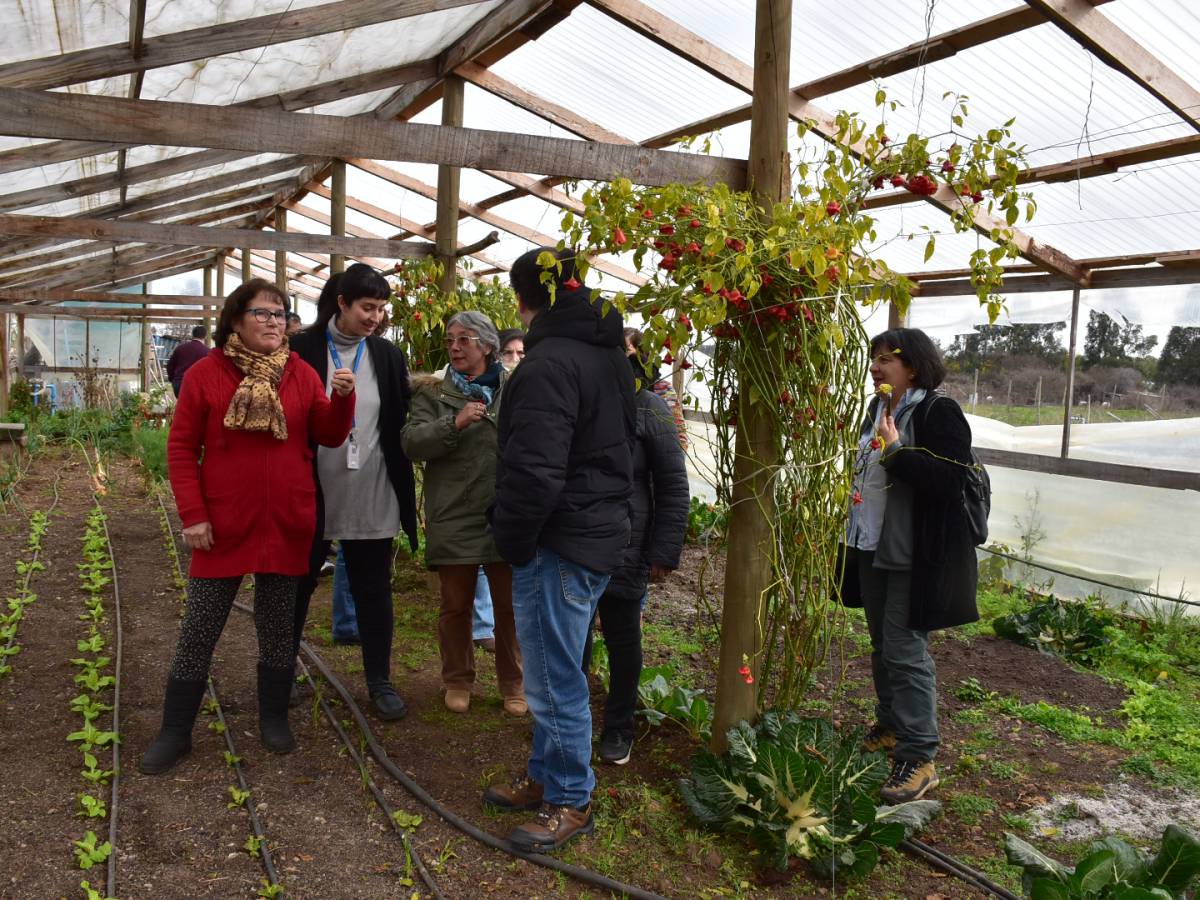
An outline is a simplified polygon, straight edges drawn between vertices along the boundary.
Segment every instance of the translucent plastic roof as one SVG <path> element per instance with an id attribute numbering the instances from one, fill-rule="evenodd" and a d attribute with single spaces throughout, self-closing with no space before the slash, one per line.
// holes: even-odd
<path id="1" fill-rule="evenodd" d="M 874 92 L 881 87 L 901 106 L 888 114 L 888 130 L 898 134 L 917 129 L 951 143 L 949 93 L 969 96 L 968 135 L 1015 117 L 1013 132 L 1036 166 L 1196 135 L 1196 129 L 1127 77 L 1103 63 L 1054 24 L 1044 23 L 964 49 L 954 55 L 810 100 L 829 112 L 847 108 L 874 117 Z M 596 2 L 579 4 L 550 28 L 535 26 L 536 40 L 513 41 L 489 62 L 492 75 L 629 141 L 642 141 L 748 104 L 750 94 L 624 25 Z M 139 98 L 231 106 L 437 57 L 514 0 L 490 0 L 404 18 L 146 70 Z M 1038 217 L 1023 230 L 1074 259 L 1193 250 L 1200 244 L 1200 204 L 1192 198 L 1200 176 L 1200 152 L 1141 164 L 1097 177 L 1029 186 L 1039 206 Z M 794 0 L 790 84 L 809 83 L 967 25 L 1027 8 L 1016 0 L 858 0 L 833 16 L 826 0 Z M 212 207 L 206 222 L 220 222 L 257 200 L 264 220 L 269 196 L 292 180 L 284 196 L 303 194 L 300 175 L 310 160 L 283 159 L 291 150 L 213 160 L 194 149 L 144 145 L 127 151 L 125 202 L 145 204 L 165 191 L 180 198 L 136 215 L 146 221 L 189 221 Z M 9 7 L 0 34 L 0 65 L 128 41 L 128 0 L 31 0 Z M 0 152 L 0 210 L 58 216 L 119 214 L 118 154 L 108 151 L 33 168 L 7 168 Z M 895 269 L 912 272 L 960 268 L 985 238 L 954 234 L 944 213 L 927 203 L 878 209 L 878 253 Z M 1112 0 L 1096 9 L 1192 86 L 1200 87 L 1200 8 L 1186 0 Z M 667 17 L 747 67 L 753 58 L 754 4 L 749 0 L 642 0 L 650 11 Z M 558 238 L 562 210 L 528 194 L 493 207 L 494 222 L 461 219 L 459 240 L 467 244 L 497 229 L 502 239 L 482 254 L 505 267 L 535 240 Z M 192 3 L 148 0 L 144 39 L 320 6 L 319 0 L 214 0 Z M 387 211 L 391 224 L 350 208 L 346 221 L 361 233 L 393 237 L 398 222 L 432 225 L 436 205 L 427 197 L 350 166 L 348 195 Z M 467 82 L 465 126 L 580 140 L 537 110 L 527 109 Z M 369 115 L 402 87 L 398 84 L 349 95 L 333 94 L 302 111 L 344 116 Z M 483 172 L 462 172 L 462 200 L 478 204 L 511 188 Z M 748 153 L 749 124 L 742 121 L 716 134 L 713 152 L 743 159 Z M 128 96 L 132 75 L 122 74 L 55 89 L 121 97 Z M 386 161 L 388 167 L 428 186 L 437 185 L 436 166 Z M 145 167 L 180 157 L 203 159 L 205 166 L 165 174 Z M 923 243 L 904 236 L 927 228 L 938 235 L 937 251 L 926 263 Z M 440 102 L 407 111 L 410 121 L 440 123 Z M 293 212 L 288 228 L 320 234 L 328 225 Z M 322 269 L 319 255 L 292 254 L 288 260 L 301 269 Z M 0 135 L 0 151 L 47 143 Z M 1040 307 L 1026 295 L 1009 303 L 1015 317 Z M 329 201 L 309 193 L 300 204 L 327 216 Z M 78 180 L 108 175 L 94 193 L 81 192 Z M 809 153 L 821 142 L 810 137 L 792 150 Z M 618 278 L 603 276 L 603 286 L 626 287 Z M 17 254 L 0 241 L 0 261 Z M 518 223 L 520 235 L 510 233 L 502 220 Z M 930 308 L 946 309 L 951 300 L 930 301 Z M 0 270 L 0 285 L 16 276 Z M 259 182 L 265 189 L 237 192 Z M 629 257 L 611 261 L 628 269 Z"/>

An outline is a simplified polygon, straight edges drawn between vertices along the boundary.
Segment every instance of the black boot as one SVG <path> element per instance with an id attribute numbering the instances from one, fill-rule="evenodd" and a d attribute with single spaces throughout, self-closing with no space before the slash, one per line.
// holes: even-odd
<path id="1" fill-rule="evenodd" d="M 296 744 L 288 723 L 289 697 L 294 679 L 292 667 L 277 669 L 269 667 L 260 662 L 257 668 L 260 736 L 264 747 L 271 752 L 281 754 L 291 753 L 295 748 Z"/>
<path id="2" fill-rule="evenodd" d="M 191 733 L 206 686 L 206 679 L 192 681 L 169 677 L 167 682 L 161 729 L 139 762 L 138 767 L 142 773 L 150 775 L 163 774 L 175 766 L 192 748 Z"/>

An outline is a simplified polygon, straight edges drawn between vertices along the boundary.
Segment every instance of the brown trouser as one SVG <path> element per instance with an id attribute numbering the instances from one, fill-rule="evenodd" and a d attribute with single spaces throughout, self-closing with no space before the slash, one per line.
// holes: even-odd
<path id="1" fill-rule="evenodd" d="M 472 635 L 473 602 L 475 593 L 478 564 L 464 565 L 440 565 L 438 569 L 441 592 L 441 606 L 438 627 L 443 683 L 446 688 L 469 690 L 475 681 L 475 650 Z M 523 697 L 521 652 L 516 637 L 512 603 L 512 573 L 508 563 L 483 563 L 491 591 L 494 613 L 495 658 L 499 690 L 503 698 Z"/>

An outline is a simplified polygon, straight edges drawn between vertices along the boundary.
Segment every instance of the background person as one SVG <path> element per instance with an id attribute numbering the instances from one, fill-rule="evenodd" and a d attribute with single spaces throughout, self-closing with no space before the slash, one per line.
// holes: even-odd
<path id="1" fill-rule="evenodd" d="M 507 375 L 497 359 L 499 340 L 492 320 L 478 311 L 463 311 L 450 318 L 445 333 L 450 362 L 443 377 L 415 378 L 411 415 L 402 435 L 402 446 L 411 459 L 424 463 L 423 489 L 426 533 L 426 564 L 437 570 L 442 595 L 438 629 L 446 707 L 461 714 L 469 708 L 475 678 L 472 612 L 479 566 L 486 571 L 493 606 L 497 679 L 505 711 L 518 717 L 527 711 L 522 684 L 521 656 L 513 622 L 511 569 L 498 552 L 485 518 L 495 487 L 497 435 L 496 420 Z"/>
<path id="2" fill-rule="evenodd" d="M 413 468 L 401 447 L 400 437 L 411 401 L 407 365 L 402 352 L 386 339 L 374 335 L 390 298 L 390 286 L 378 272 L 364 264 L 353 264 L 329 282 L 321 293 L 316 321 L 293 340 L 293 347 L 327 385 L 333 369 L 344 365 L 356 373 L 357 407 L 349 438 L 338 448 L 322 448 L 315 456 L 318 531 L 311 547 L 309 574 L 299 581 L 294 646 L 297 651 L 309 603 L 332 540 L 339 540 L 356 609 L 364 672 L 372 707 L 380 718 L 389 721 L 403 718 L 407 707 L 391 683 L 390 670 L 393 624 L 391 576 L 394 538 L 403 528 L 414 551 L 418 543 Z"/>
<path id="3" fill-rule="evenodd" d="M 286 336 L 290 339 L 302 330 L 302 321 L 300 315 L 294 312 L 288 312 L 287 317 Z"/>
<path id="4" fill-rule="evenodd" d="M 891 749 L 895 761 L 880 794 L 891 804 L 919 798 L 940 783 L 933 762 L 939 743 L 936 707 L 936 670 L 928 649 L 930 631 L 978 620 L 975 598 L 978 574 L 976 554 L 963 503 L 963 488 L 970 460 L 971 431 L 957 402 L 935 392 L 946 372 L 936 346 L 921 330 L 902 328 L 886 331 L 872 340 L 870 373 L 877 392 L 861 428 L 854 494 L 846 534 L 847 557 L 842 588 L 843 604 L 864 608 L 872 644 L 872 672 L 877 699 L 875 724 L 864 741 L 867 750 Z"/>
<path id="5" fill-rule="evenodd" d="M 254 613 L 259 652 L 257 670 L 260 731 L 266 749 L 283 754 L 295 747 L 287 722 L 288 694 L 292 679 L 292 626 L 297 576 L 307 571 L 307 549 L 311 541 L 316 512 L 311 479 L 309 440 L 334 446 L 346 439 L 354 409 L 354 377 L 347 368 L 332 372 L 332 401 L 313 372 L 289 351 L 284 333 L 285 295 L 264 279 L 252 279 L 230 293 L 221 312 L 213 350 L 190 370 L 188 393 L 180 397 L 168 439 L 169 474 L 187 545 L 192 548 L 185 615 L 166 687 L 162 727 L 138 765 L 144 774 L 162 774 L 191 749 L 191 731 L 204 690 L 212 654 L 245 573 L 255 573 Z"/>
<path id="6" fill-rule="evenodd" d="M 513 830 L 508 839 L 519 850 L 538 852 L 559 848 L 576 835 L 594 830 L 590 798 L 596 782 L 591 765 L 592 727 L 587 680 L 581 668 L 584 646 L 597 604 L 630 539 L 631 440 L 637 429 L 632 373 L 623 351 L 622 319 L 614 308 L 607 312 L 577 280 L 573 251 L 536 248 L 517 259 L 510 274 L 521 317 L 528 327 L 526 357 L 509 380 L 499 422 L 499 461 L 492 524 L 498 550 L 513 566 L 513 604 L 518 636 L 525 660 L 525 692 L 534 720 L 533 745 L 526 772 L 508 785 L 494 785 L 484 793 L 484 802 L 507 809 L 538 809 L 535 819 Z M 554 268 L 555 297 L 552 304 L 538 256 L 553 253 L 561 268 Z"/>
<path id="7" fill-rule="evenodd" d="M 525 331 L 518 328 L 504 329 L 499 333 L 500 347 L 499 357 L 501 363 L 507 371 L 512 372 L 525 356 Z"/>
<path id="8" fill-rule="evenodd" d="M 685 458 L 670 407 L 651 389 L 658 373 L 635 348 L 641 344 L 641 333 L 635 329 L 625 328 L 626 351 L 638 388 L 635 398 L 637 407 L 636 440 L 633 445 L 633 489 L 631 499 L 631 539 L 599 602 L 598 614 L 608 653 L 610 677 L 602 731 L 597 751 L 601 761 L 622 766 L 630 760 L 634 736 L 634 722 L 643 660 L 641 618 L 649 582 L 661 582 L 678 567 L 686 532 L 690 495 Z"/>
<path id="9" fill-rule="evenodd" d="M 190 340 L 180 343 L 172 352 L 167 363 L 166 372 L 176 398 L 179 398 L 183 378 L 188 369 L 208 355 L 209 349 L 205 342 L 207 335 L 207 329 L 202 324 L 192 327 Z"/>

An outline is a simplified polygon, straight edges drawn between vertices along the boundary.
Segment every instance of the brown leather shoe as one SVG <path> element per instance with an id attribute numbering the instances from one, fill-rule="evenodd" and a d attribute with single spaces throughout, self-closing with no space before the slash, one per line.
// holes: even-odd
<path id="1" fill-rule="evenodd" d="M 520 696 L 503 698 L 503 711 L 515 717 L 523 717 L 528 711 L 528 704 L 524 697 Z"/>
<path id="2" fill-rule="evenodd" d="M 582 811 L 570 806 L 558 806 L 544 802 L 533 820 L 520 826 L 510 833 L 508 840 L 515 849 L 530 853 L 539 853 L 559 849 L 580 834 L 591 834 L 594 829 L 594 819 L 589 804 Z"/>
<path id="3" fill-rule="evenodd" d="M 494 638 L 474 639 L 474 645 L 479 648 L 491 653 L 495 653 L 496 649 L 496 642 Z"/>
<path id="4" fill-rule="evenodd" d="M 514 779 L 508 784 L 491 785 L 483 794 L 483 802 L 506 810 L 536 810 L 542 805 L 543 785 L 536 783 L 525 774 Z"/>

